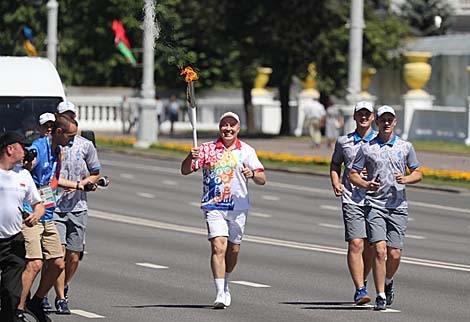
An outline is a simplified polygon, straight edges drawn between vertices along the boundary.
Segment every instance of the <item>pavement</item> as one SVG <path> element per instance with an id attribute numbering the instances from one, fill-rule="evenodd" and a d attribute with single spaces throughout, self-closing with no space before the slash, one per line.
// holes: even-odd
<path id="1" fill-rule="evenodd" d="M 240 134 L 240 139 L 251 145 L 257 150 L 276 153 L 286 153 L 299 156 L 313 156 L 322 157 L 330 159 L 334 149 L 329 147 L 324 143 L 319 148 L 314 148 L 307 137 L 282 137 L 276 136 L 254 137 L 244 137 Z M 416 151 L 419 162 L 422 167 L 438 170 L 454 170 L 464 172 L 470 172 L 470 157 L 463 155 L 445 153 L 422 151 Z M 158 137 L 158 142 L 172 142 L 184 144 L 192 144 L 192 138 L 191 133 L 177 133 L 173 138 L 163 134 Z M 207 135 L 200 135 L 198 139 L 199 144 L 210 140 L 217 137 L 217 133 L 211 136 Z"/>

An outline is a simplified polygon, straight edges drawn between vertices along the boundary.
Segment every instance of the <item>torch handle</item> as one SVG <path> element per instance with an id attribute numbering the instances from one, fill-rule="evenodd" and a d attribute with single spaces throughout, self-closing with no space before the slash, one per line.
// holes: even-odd
<path id="1" fill-rule="evenodd" d="M 196 147 L 198 146 L 197 139 L 197 128 L 196 111 L 196 107 L 192 107 L 191 110 L 192 126 L 193 142 L 193 146 Z"/>

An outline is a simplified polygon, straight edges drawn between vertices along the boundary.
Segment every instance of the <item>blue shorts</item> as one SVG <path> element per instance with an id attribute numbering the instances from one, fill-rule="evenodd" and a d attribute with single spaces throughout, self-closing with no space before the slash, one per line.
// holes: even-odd
<path id="1" fill-rule="evenodd" d="M 380 209 L 367 206 L 365 207 L 367 226 L 368 238 L 370 243 L 386 240 L 387 246 L 398 249 L 403 249 L 405 236 L 408 220 L 408 209 L 386 209 L 388 208 Z"/>

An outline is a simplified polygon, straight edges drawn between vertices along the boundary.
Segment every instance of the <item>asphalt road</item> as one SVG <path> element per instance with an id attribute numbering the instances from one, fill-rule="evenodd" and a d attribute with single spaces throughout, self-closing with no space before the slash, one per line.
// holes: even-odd
<path id="1" fill-rule="evenodd" d="M 70 288 L 70 308 L 74 311 L 71 316 L 50 315 L 53 321 L 81 322 L 96 319 L 119 322 L 138 321 L 191 321 L 212 322 L 235 321 L 239 322 L 356 321 L 458 322 L 467 321 L 470 314 L 468 303 L 470 284 L 470 212 L 468 208 L 468 195 L 409 188 L 410 220 L 403 261 L 396 277 L 396 298 L 392 308 L 383 312 L 374 312 L 370 306 L 357 307 L 351 302 L 354 290 L 346 265 L 340 202 L 331 191 L 328 178 L 284 173 L 268 172 L 268 185 L 251 187 L 252 205 L 238 266 L 232 277 L 232 306 L 224 310 L 213 310 L 211 306 L 215 295 L 209 265 L 209 245 L 205 237 L 205 225 L 198 204 L 201 192 L 201 173 L 184 177 L 179 174 L 179 162 L 150 159 L 141 157 L 99 152 L 105 173 L 112 179 L 110 187 L 90 194 L 90 216 L 88 225 L 86 255 Z M 369 291 L 375 297 L 371 275 Z"/>

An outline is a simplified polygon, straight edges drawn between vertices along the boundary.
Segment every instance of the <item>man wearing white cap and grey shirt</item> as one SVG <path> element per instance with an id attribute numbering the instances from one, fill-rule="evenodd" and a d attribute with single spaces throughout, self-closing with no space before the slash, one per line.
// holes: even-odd
<path id="1" fill-rule="evenodd" d="M 408 219 L 408 205 L 405 188 L 407 184 L 412 184 L 421 181 L 422 175 L 419 166 L 419 162 L 412 144 L 397 136 L 394 131 L 397 122 L 395 110 L 391 106 L 383 105 L 377 111 L 377 118 L 376 123 L 379 129 L 379 135 L 367 144 L 362 145 L 357 154 L 350 173 L 350 181 L 355 185 L 367 190 L 365 203 L 368 238 L 374 249 L 374 257 L 373 266 L 375 287 L 377 295 L 374 310 L 384 310 L 393 303 L 395 290 L 393 278 L 399 267 Z M 367 178 L 362 178 L 361 173 L 365 167 L 367 171 Z"/>
<path id="2" fill-rule="evenodd" d="M 62 163 L 60 171 L 60 177 L 82 184 L 87 188 L 83 190 L 67 191 L 60 188 L 57 198 L 57 206 L 55 210 L 53 218 L 60 236 L 63 252 L 65 255 L 65 269 L 58 278 L 54 286 L 56 292 L 55 305 L 58 314 L 71 314 L 68 305 L 68 284 L 76 272 L 78 268 L 79 259 L 84 247 L 84 241 L 88 215 L 87 192 L 96 190 L 96 182 L 100 176 L 100 172 L 101 166 L 98 157 L 96 149 L 91 141 L 79 135 L 76 135 L 70 145 L 62 149 Z M 58 114 L 65 114 L 73 119 L 77 118 L 75 106 L 71 101 L 63 101 L 57 107 Z M 50 306 L 49 302 L 46 298 L 43 302 L 45 306 Z M 90 185 L 85 185 L 88 183 L 93 183 Z"/>
<path id="3" fill-rule="evenodd" d="M 64 113 L 68 115 L 74 119 L 76 118 L 76 114 L 77 114 L 75 106 L 72 102 L 68 101 L 63 101 L 59 103 L 57 107 L 57 112 L 60 114 L 64 114 Z"/>
<path id="4" fill-rule="evenodd" d="M 264 167 L 259 160 L 254 149 L 244 142 L 237 138 L 240 131 L 240 119 L 238 115 L 232 112 L 226 112 L 219 119 L 219 139 L 204 143 L 199 147 L 193 147 L 186 158 L 181 162 L 181 174 L 187 175 L 202 168 L 203 174 L 203 194 L 201 204 L 205 219 L 208 232 L 207 237 L 211 245 L 211 267 L 216 289 L 216 297 L 213 308 L 222 309 L 231 305 L 231 296 L 229 286 L 230 275 L 236 265 L 249 208 L 248 183 L 251 179 L 255 184 L 262 185 L 266 184 L 266 177 L 264 171 Z"/>
<path id="5" fill-rule="evenodd" d="M 365 280 L 371 269 L 372 261 L 372 249 L 366 239 L 367 238 L 364 206 L 365 190 L 359 187 L 353 186 L 349 180 L 349 174 L 357 152 L 361 146 L 371 141 L 377 134 L 371 127 L 374 117 L 374 109 L 372 103 L 365 101 L 360 101 L 355 105 L 353 114 L 356 125 L 355 131 L 339 137 L 336 142 L 330 165 L 330 176 L 331 182 L 335 196 L 341 197 L 342 205 L 343 219 L 345 231 L 345 239 L 348 243 L 347 260 L 348 267 L 356 290 L 354 296 L 354 302 L 358 305 L 362 305 L 371 301 L 365 284 Z M 341 178 L 341 168 L 344 163 L 344 172 Z"/>

